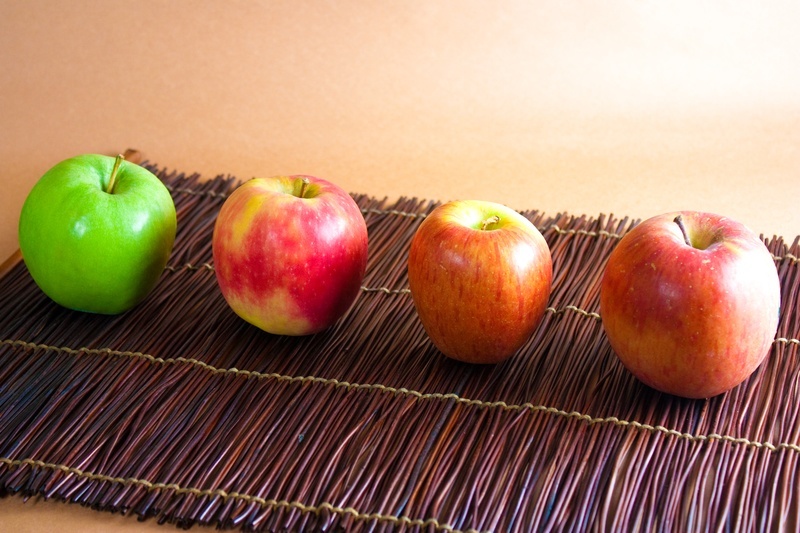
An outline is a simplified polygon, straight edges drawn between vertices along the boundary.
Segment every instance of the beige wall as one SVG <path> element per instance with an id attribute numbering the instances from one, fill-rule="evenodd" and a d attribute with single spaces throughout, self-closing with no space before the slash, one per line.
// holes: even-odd
<path id="1" fill-rule="evenodd" d="M 282 2 L 38 1 L 0 2 L 0 169 L 5 190 L 0 201 L 0 257 L 16 249 L 16 221 L 27 191 L 44 171 L 61 159 L 87 152 L 113 153 L 133 146 L 161 165 L 209 177 L 225 172 L 241 177 L 305 172 L 325 176 L 352 191 L 384 196 L 412 195 L 443 200 L 468 197 L 495 200 L 515 207 L 592 214 L 607 212 L 643 217 L 678 208 L 718 211 L 740 219 L 757 231 L 794 237 L 800 229 L 800 53 L 800 9 L 796 3 L 525 2 Z"/>

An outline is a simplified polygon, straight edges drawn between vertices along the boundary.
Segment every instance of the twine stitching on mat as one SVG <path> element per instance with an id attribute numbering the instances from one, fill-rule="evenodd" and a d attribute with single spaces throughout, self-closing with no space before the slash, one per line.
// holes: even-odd
<path id="1" fill-rule="evenodd" d="M 576 313 L 595 320 L 600 321 L 602 317 L 596 312 L 590 312 L 573 305 L 568 305 L 560 309 L 557 309 L 553 307 L 549 307 L 544 311 L 557 315 L 563 314 L 567 311 L 572 311 Z M 373 287 L 361 286 L 362 292 L 381 292 L 387 294 L 410 294 L 411 292 L 409 288 L 399 289 L 391 289 L 387 287 Z M 177 267 L 167 265 L 166 269 L 172 272 L 176 272 L 180 270 L 195 270 L 206 269 L 213 272 L 214 268 L 210 263 L 204 263 L 200 266 L 187 263 L 187 264 Z M 777 338 L 774 342 L 782 342 L 797 343 L 796 339 Z"/>
<path id="2" fill-rule="evenodd" d="M 172 490 L 176 495 L 191 494 L 197 497 L 221 497 L 224 503 L 231 499 L 257 504 L 263 508 L 280 509 L 296 509 L 304 513 L 312 513 L 318 516 L 323 511 L 341 515 L 348 515 L 359 521 L 368 522 L 373 521 L 390 523 L 397 525 L 425 528 L 434 527 L 435 530 L 451 533 L 475 533 L 476 529 L 458 530 L 447 524 L 443 524 L 434 518 L 423 519 L 374 513 L 363 513 L 352 507 L 338 507 L 326 502 L 316 505 L 308 505 L 298 501 L 268 499 L 239 492 L 228 492 L 222 489 L 200 489 L 192 487 L 184 487 L 174 483 L 152 482 L 144 479 L 116 477 L 86 471 L 65 465 L 46 462 L 29 458 L 15 460 L 0 456 L 0 463 L 5 463 L 10 469 L 25 465 L 59 471 L 92 480 L 128 485 L 136 485 L 144 487 L 148 492 L 164 490 Z"/>
<path id="3" fill-rule="evenodd" d="M 606 237 L 616 239 L 621 239 L 623 235 L 602 230 L 594 231 L 579 229 L 573 229 L 565 230 L 556 224 L 551 224 L 549 226 L 538 228 L 542 232 L 552 230 L 559 234 L 583 235 L 594 237 Z M 425 218 L 429 215 L 425 213 L 415 213 L 392 209 L 362 208 L 361 213 L 366 214 L 392 215 L 410 218 Z M 188 188 L 175 188 L 167 185 L 168 189 L 173 192 L 199 196 L 208 196 L 218 198 L 225 198 L 229 195 L 225 193 L 218 193 L 214 191 L 201 191 Z M 772 258 L 776 261 L 788 260 L 794 263 L 800 262 L 800 258 L 790 253 L 787 253 L 782 256 L 771 254 Z M 174 267 L 166 267 L 170 269 L 174 271 Z"/>
<path id="4" fill-rule="evenodd" d="M 170 191 L 174 193 L 179 193 L 191 195 L 196 196 L 208 196 L 208 197 L 225 199 L 230 195 L 226 193 L 221 193 L 213 191 L 206 191 L 198 190 L 187 188 L 177 188 L 170 185 L 165 184 L 166 188 Z"/>
<path id="5" fill-rule="evenodd" d="M 210 262 L 205 262 L 199 265 L 191 263 L 186 263 L 182 265 L 175 266 L 171 265 L 166 266 L 165 270 L 175 273 L 181 271 L 194 271 L 203 270 L 214 271 L 215 267 Z M 362 286 L 361 289 L 366 292 L 385 292 L 390 294 L 405 293 L 410 293 L 410 289 L 397 289 L 395 290 L 384 287 L 373 288 Z M 780 261 L 786 259 L 791 261 L 797 263 L 798 259 L 791 254 L 787 254 L 783 256 L 778 256 L 771 254 L 775 261 Z"/>
<path id="6" fill-rule="evenodd" d="M 501 400 L 488 402 L 481 400 L 465 398 L 453 393 L 425 393 L 404 388 L 398 388 L 377 384 L 361 384 L 314 376 L 292 376 L 273 373 L 264 373 L 233 368 L 218 368 L 193 358 L 161 358 L 140 352 L 120 351 L 105 348 L 99 349 L 58 347 L 19 340 L 3 339 L 0 343 L 14 347 L 40 349 L 75 355 L 82 353 L 93 355 L 113 355 L 143 359 L 156 364 L 170 364 L 183 363 L 198 367 L 215 374 L 230 374 L 259 379 L 273 379 L 277 381 L 293 383 L 318 383 L 348 390 L 376 390 L 396 395 L 411 396 L 423 400 L 454 400 L 459 403 L 480 408 L 498 408 L 509 411 L 523 411 L 540 412 L 569 419 L 575 419 L 592 425 L 605 424 L 626 428 L 632 428 L 666 435 L 695 442 L 708 442 L 716 440 L 733 444 L 738 444 L 774 452 L 785 449 L 800 453 L 800 445 L 792 443 L 781 443 L 777 444 L 755 441 L 745 438 L 713 433 L 706 435 L 696 435 L 661 426 L 633 421 L 622 420 L 615 416 L 605 417 L 596 417 L 576 411 L 568 411 L 543 405 L 535 405 L 529 402 L 522 404 L 509 404 Z M 774 343 L 793 344 L 800 345 L 800 339 L 775 338 Z"/>
<path id="7" fill-rule="evenodd" d="M 553 230 L 557 233 L 562 234 L 578 234 L 597 237 L 598 236 L 604 236 L 612 238 L 621 238 L 621 235 L 602 230 L 598 231 L 578 230 L 573 229 L 567 230 L 563 230 L 556 223 L 539 229 L 540 231 Z M 364 214 L 391 215 L 409 218 L 419 218 L 423 219 L 429 216 L 425 213 L 416 213 L 392 209 L 362 208 L 361 211 Z M 176 193 L 181 193 L 198 196 L 207 196 L 225 199 L 229 194 L 210 191 L 200 191 L 187 188 L 176 188 L 168 186 L 169 190 Z"/>
<path id="8" fill-rule="evenodd" d="M 213 264 L 205 262 L 199 265 L 187 263 L 177 266 L 168 265 L 164 269 L 173 272 L 177 272 L 181 270 L 194 271 L 205 269 L 209 271 L 215 271 Z M 794 263 L 800 262 L 800 260 L 792 254 L 788 253 L 782 256 L 778 256 L 774 254 L 770 254 L 774 261 L 778 262 L 784 260 L 788 260 Z M 407 289 L 397 290 L 392 290 L 385 288 L 374 288 L 362 287 L 362 290 L 369 291 L 379 291 L 395 293 L 398 292 L 411 292 Z M 571 232 L 575 230 L 567 230 Z M 583 232 L 588 234 L 589 232 Z"/>

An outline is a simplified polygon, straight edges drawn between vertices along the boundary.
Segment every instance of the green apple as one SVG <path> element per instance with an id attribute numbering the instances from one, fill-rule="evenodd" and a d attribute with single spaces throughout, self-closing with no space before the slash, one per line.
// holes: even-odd
<path id="1" fill-rule="evenodd" d="M 23 206 L 19 221 L 19 245 L 25 263 L 33 279 L 46 295 L 59 304 L 70 309 L 105 314 L 122 313 L 142 301 L 158 283 L 173 247 L 177 223 L 174 202 L 165 185 L 147 169 L 124 160 L 123 156 L 81 155 L 58 163 L 41 177 L 31 190 Z"/>

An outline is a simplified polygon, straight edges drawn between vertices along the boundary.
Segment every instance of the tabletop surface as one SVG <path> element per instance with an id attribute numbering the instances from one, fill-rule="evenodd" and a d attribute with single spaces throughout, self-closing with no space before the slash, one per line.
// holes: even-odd
<path id="1" fill-rule="evenodd" d="M 0 257 L 9 257 L 17 248 L 16 227 L 22 203 L 38 177 L 60 160 L 83 153 L 115 153 L 133 147 L 162 167 L 213 177 L 221 174 L 239 177 L 301 173 L 325 177 L 349 191 L 381 197 L 413 196 L 441 200 L 472 198 L 497 201 L 515 208 L 594 215 L 605 213 L 643 218 L 680 208 L 717 212 L 740 220 L 758 233 L 793 238 L 800 233 L 800 63 L 799 6 L 788 2 L 770 2 L 754 6 L 615 4 L 597 7 L 579 2 L 508 2 L 501 8 L 476 2 L 435 2 L 366 6 L 360 2 L 195 3 L 188 9 L 184 3 L 78 1 L 67 5 L 45 0 L 0 4 L 0 109 L 0 165 L 5 192 L 0 197 Z M 164 531 L 153 523 L 47 502 L 0 499 L 0 529 L 35 532 L 58 520 L 65 531 Z"/>

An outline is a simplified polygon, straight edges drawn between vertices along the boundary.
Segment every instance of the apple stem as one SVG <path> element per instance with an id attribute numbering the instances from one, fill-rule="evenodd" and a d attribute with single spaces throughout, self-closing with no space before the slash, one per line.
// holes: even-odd
<path id="1" fill-rule="evenodd" d="M 113 194 L 114 189 L 116 182 L 116 177 L 120 166 L 122 162 L 125 158 L 122 154 L 117 154 L 116 158 L 114 163 L 106 190 L 106 193 Z"/>
<path id="2" fill-rule="evenodd" d="M 301 178 L 301 186 L 299 194 L 299 198 L 304 198 L 307 188 L 309 184 L 309 179 L 305 177 Z"/>
<path id="3" fill-rule="evenodd" d="M 499 216 L 495 215 L 494 215 L 482 221 L 481 229 L 482 231 L 486 231 L 489 225 L 496 224 L 500 220 Z"/>
<path id="4" fill-rule="evenodd" d="M 684 238 L 685 242 L 688 246 L 692 246 L 691 242 L 689 237 L 685 226 L 683 222 L 682 215 L 678 214 L 675 218 L 674 221 L 679 227 Z"/>

